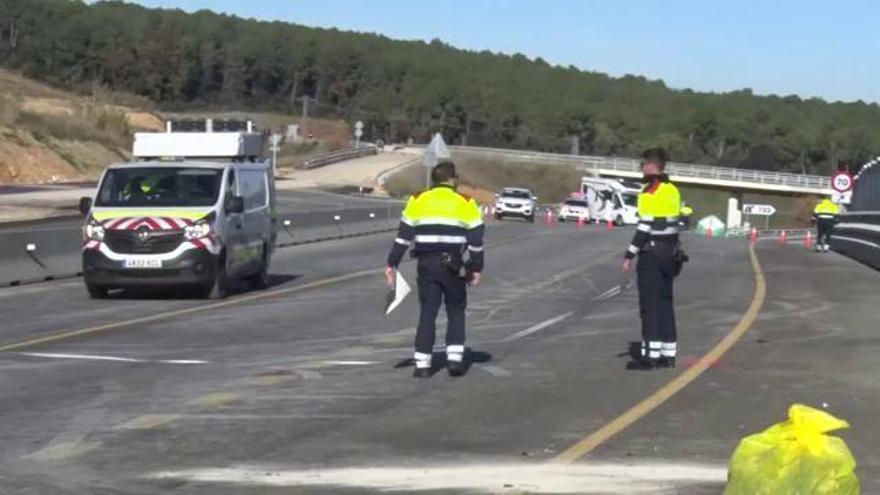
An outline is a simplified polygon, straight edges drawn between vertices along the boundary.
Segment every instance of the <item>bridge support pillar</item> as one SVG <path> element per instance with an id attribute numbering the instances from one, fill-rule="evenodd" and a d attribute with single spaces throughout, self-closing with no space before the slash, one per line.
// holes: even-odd
<path id="1" fill-rule="evenodd" d="M 735 193 L 729 198 L 728 202 L 727 221 L 726 221 L 728 232 L 732 229 L 738 229 L 742 228 L 742 216 L 741 207 L 743 199 L 743 193 Z"/>

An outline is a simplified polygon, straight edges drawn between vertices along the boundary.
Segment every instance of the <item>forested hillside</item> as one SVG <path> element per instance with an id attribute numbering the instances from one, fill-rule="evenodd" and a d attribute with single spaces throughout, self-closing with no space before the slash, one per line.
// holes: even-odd
<path id="1" fill-rule="evenodd" d="M 793 96 L 755 96 L 749 89 L 726 94 L 708 94 L 668 88 L 664 83 L 635 76 L 612 78 L 604 74 L 551 66 L 541 59 L 458 50 L 438 41 L 429 43 L 397 41 L 375 35 L 310 28 L 281 22 L 260 22 L 201 11 L 194 14 L 109 2 L 91 4 L 65 0 L 0 0 L 0 63 L 34 78 L 67 87 L 104 87 L 147 97 L 164 109 L 207 108 L 283 110 L 299 115 L 305 105 L 309 113 L 364 120 L 367 138 L 401 141 L 411 137 L 423 141 L 431 131 L 441 131 L 449 142 L 570 152 L 575 135 L 580 153 L 631 156 L 651 144 L 669 147 L 675 160 L 826 174 L 836 162 L 861 163 L 880 150 L 880 106 L 862 103 L 832 103 Z"/>

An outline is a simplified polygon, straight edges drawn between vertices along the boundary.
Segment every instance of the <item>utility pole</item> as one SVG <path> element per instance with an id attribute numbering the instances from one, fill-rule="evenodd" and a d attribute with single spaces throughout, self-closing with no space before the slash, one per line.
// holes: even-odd
<path id="1" fill-rule="evenodd" d="M 308 117 L 309 95 L 302 95 L 302 114 L 301 118 L 302 136 L 308 136 Z"/>
<path id="2" fill-rule="evenodd" d="M 272 158 L 273 166 L 273 177 L 277 177 L 277 157 L 280 147 L 279 147 L 282 137 L 280 134 L 274 133 L 271 137 L 272 145 L 271 150 L 273 154 L 273 160 Z"/>

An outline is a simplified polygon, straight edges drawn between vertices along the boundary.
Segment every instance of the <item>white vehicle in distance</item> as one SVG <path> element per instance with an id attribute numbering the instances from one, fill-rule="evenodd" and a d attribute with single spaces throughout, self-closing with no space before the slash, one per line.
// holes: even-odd
<path id="1" fill-rule="evenodd" d="M 589 206 L 585 198 L 578 196 L 580 197 L 572 197 L 566 200 L 560 208 L 558 214 L 558 218 L 561 223 L 569 220 L 587 222 L 591 219 Z"/>
<path id="2" fill-rule="evenodd" d="M 581 182 L 581 192 L 589 207 L 591 219 L 600 222 L 611 221 L 618 225 L 634 225 L 638 223 L 638 213 L 637 204 L 640 188 L 636 188 L 636 183 L 629 181 L 624 181 L 616 179 L 585 176 Z"/>
<path id="3" fill-rule="evenodd" d="M 531 189 L 523 187 L 506 187 L 496 194 L 495 217 L 498 221 L 506 217 L 519 217 L 534 223 L 534 218 L 537 198 Z"/>

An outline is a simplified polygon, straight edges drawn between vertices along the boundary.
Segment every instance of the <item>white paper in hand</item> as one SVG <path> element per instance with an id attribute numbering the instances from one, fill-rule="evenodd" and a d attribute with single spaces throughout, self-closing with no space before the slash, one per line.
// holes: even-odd
<path id="1" fill-rule="evenodd" d="M 399 271 L 396 271 L 394 287 L 389 292 L 388 299 L 385 312 L 386 316 L 399 306 L 411 291 L 411 288 Z"/>

